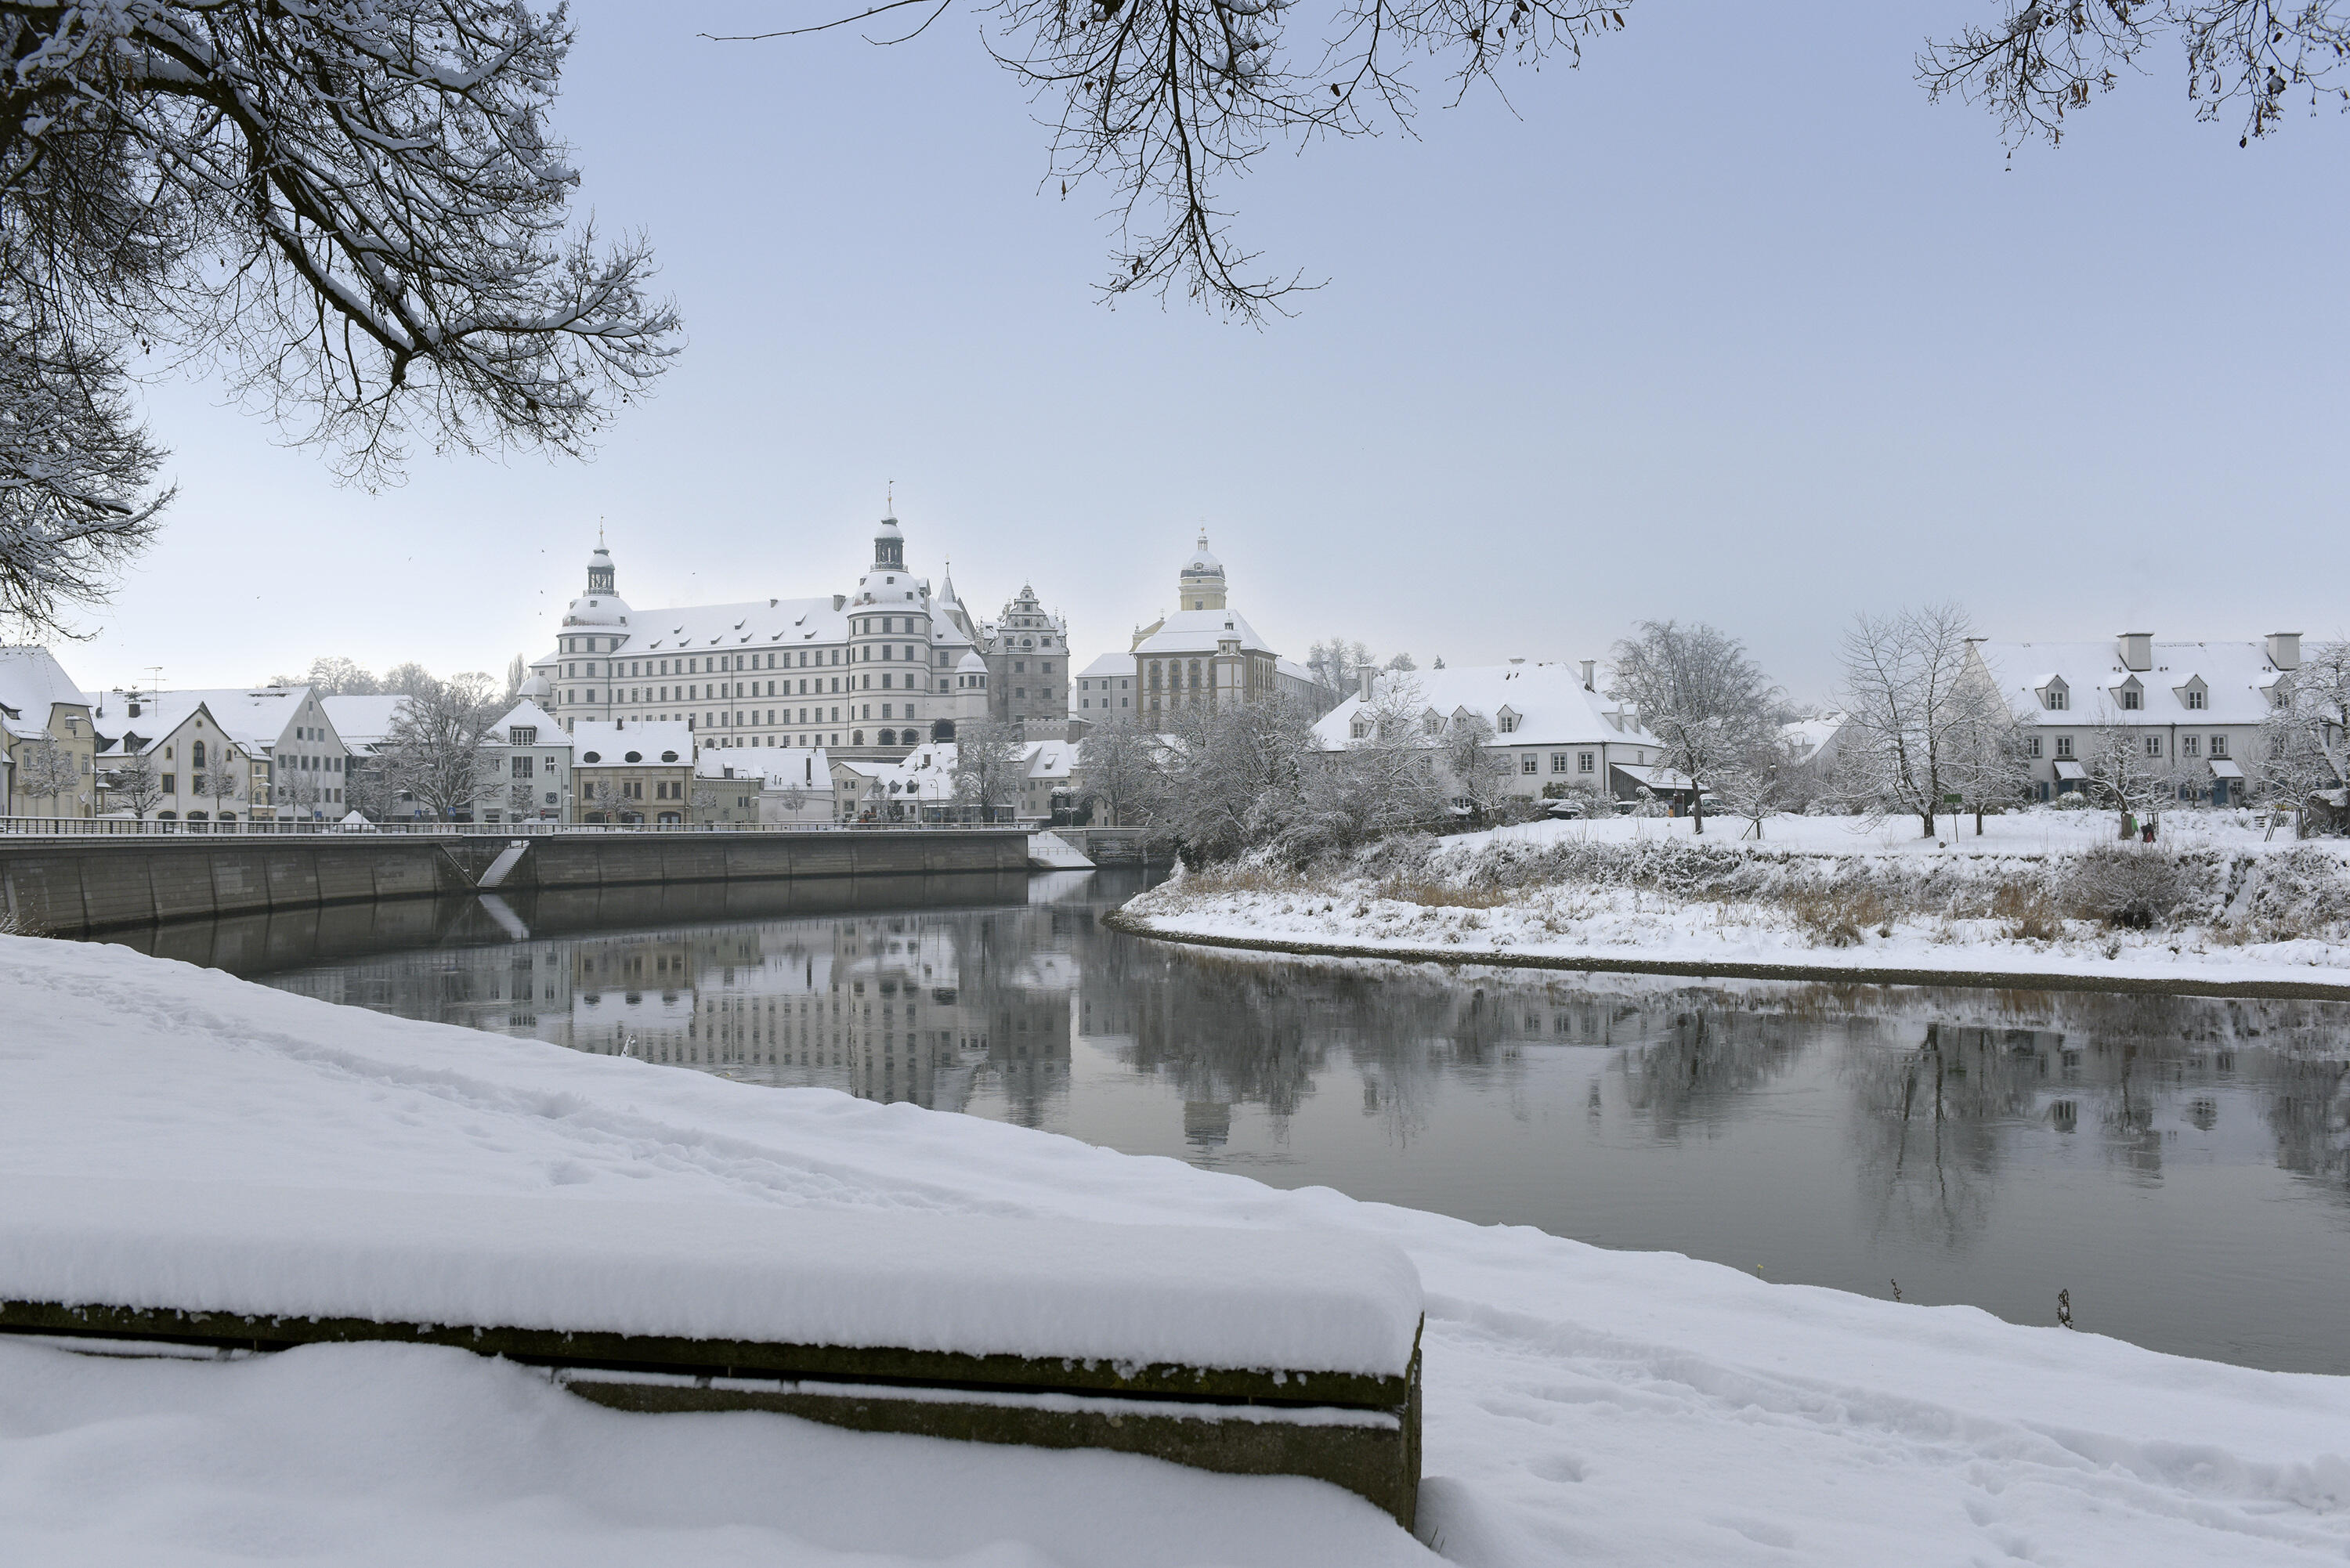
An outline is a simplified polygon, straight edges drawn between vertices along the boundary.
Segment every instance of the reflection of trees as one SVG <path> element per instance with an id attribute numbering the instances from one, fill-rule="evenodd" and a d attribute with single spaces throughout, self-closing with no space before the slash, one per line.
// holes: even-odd
<path id="1" fill-rule="evenodd" d="M 1843 1068 L 1860 1113 L 1855 1126 L 1858 1175 L 1876 1212 L 1875 1230 L 1926 1237 L 1945 1247 L 1961 1246 L 1984 1226 L 1998 1170 L 2002 1132 L 2031 1111 L 2038 1083 L 2036 1036 L 2031 1031 L 1970 1029 L 1929 1023 L 1916 1048 L 1898 1051 L 1882 1037 L 1844 1055 Z"/>
<path id="2" fill-rule="evenodd" d="M 1785 1073 L 1800 1052 L 1800 1030 L 1787 1020 L 1727 1007 L 1683 1008 L 1639 1017 L 1647 1040 L 1618 1054 L 1615 1066 L 1624 1082 L 1627 1105 L 1648 1120 L 1653 1136 L 1663 1142 L 1677 1139 L 1687 1130 L 1712 1128 L 1736 1113 L 1742 1100 L 1758 1086 Z"/>
<path id="3" fill-rule="evenodd" d="M 2339 1061 L 2297 1059 L 2278 1062 L 2269 1075 L 2266 1118 L 2278 1145 L 2280 1166 L 2286 1170 L 2339 1186 L 2350 1196 L 2350 1064 Z"/>

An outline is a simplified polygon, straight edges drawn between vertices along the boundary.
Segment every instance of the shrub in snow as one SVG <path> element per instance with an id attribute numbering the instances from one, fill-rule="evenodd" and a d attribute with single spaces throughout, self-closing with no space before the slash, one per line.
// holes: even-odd
<path id="1" fill-rule="evenodd" d="M 2191 888 L 2189 878 L 2176 858 L 2156 848 L 2116 844 L 2097 846 L 2075 858 L 2066 873 L 2064 888 L 2069 902 L 2081 916 L 2118 926 L 2145 929 L 2165 920 L 2187 900 Z"/>

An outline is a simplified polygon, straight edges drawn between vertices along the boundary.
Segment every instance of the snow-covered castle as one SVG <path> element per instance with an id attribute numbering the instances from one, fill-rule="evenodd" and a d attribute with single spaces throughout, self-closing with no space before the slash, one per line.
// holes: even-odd
<path id="1" fill-rule="evenodd" d="M 927 741 L 952 739 L 956 722 L 990 716 L 993 676 L 984 651 L 990 634 L 960 603 L 950 576 L 937 587 L 908 568 L 899 522 L 887 516 L 876 533 L 872 563 L 852 593 L 638 611 L 619 594 L 612 556 L 600 541 L 587 563 L 586 588 L 566 608 L 555 650 L 533 662 L 525 690 L 568 729 L 581 720 L 627 723 L 689 723 L 702 747 L 823 747 L 834 755 L 895 759 Z"/>

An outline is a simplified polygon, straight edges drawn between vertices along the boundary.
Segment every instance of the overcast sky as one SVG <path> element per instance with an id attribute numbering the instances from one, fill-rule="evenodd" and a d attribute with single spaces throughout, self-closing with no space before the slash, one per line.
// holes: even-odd
<path id="1" fill-rule="evenodd" d="M 1638 618 L 1701 618 L 1731 629 L 1798 698 L 1829 692 L 1837 630 L 1855 610 L 1952 596 L 1991 634 L 2071 639 L 2146 628 L 2164 638 L 2350 631 L 2345 591 L 2346 121 L 2330 112 L 2242 152 L 2236 128 L 2192 121 L 2175 52 L 2085 115 L 2062 150 L 2005 151 L 1981 110 L 1928 104 L 1910 78 L 1919 39 L 1985 8 L 1974 0 L 1910 0 L 1809 12 L 1650 0 L 1573 69 L 1510 77 L 1515 117 L 1486 93 L 1451 109 L 1434 74 L 1419 135 L 1274 155 L 1237 194 L 1243 238 L 1329 285 L 1260 331 L 1157 303 L 1098 304 L 1107 194 L 1041 192 L 1045 141 L 1015 83 L 987 63 L 967 11 L 897 50 L 849 36 L 719 46 L 696 37 L 815 10 L 583 1 L 556 128 L 575 144 L 599 223 L 649 230 L 691 338 L 656 400 L 626 410 L 593 462 L 421 459 L 401 489 L 354 492 L 205 384 L 158 383 L 147 402 L 182 497 L 88 643 L 58 649 L 83 685 L 247 683 L 319 656 L 486 670 L 544 650 L 602 521 L 629 599 L 640 607 L 851 588 L 892 479 L 910 562 L 989 610 L 1031 580 L 1088 659 L 1169 606 L 1174 569 L 1202 524 L 1231 575 L 1234 604 L 1286 655 L 1333 633 L 1451 663 L 1598 656 Z"/>

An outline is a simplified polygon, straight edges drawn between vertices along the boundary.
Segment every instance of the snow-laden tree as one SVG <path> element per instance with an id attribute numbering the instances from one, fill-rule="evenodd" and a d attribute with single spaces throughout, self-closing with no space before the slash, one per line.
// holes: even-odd
<path id="1" fill-rule="evenodd" d="M 1960 606 L 1946 603 L 1881 615 L 1858 614 L 1842 638 L 1844 727 L 1838 736 L 1838 755 L 1844 785 L 1863 804 L 1917 816 L 1926 838 L 1936 836 L 1935 819 L 1953 790 L 1950 773 L 1960 733 L 1980 722 L 1983 677 L 1970 646 L 1972 624 Z"/>
<path id="2" fill-rule="evenodd" d="M 51 630 L 72 606 L 101 600 L 113 570 L 149 536 L 165 496 L 147 490 L 160 454 L 137 425 L 126 395 L 128 359 L 162 344 L 188 361 L 225 366 L 235 390 L 297 439 L 325 447 L 342 475 L 372 483 L 396 475 L 415 441 L 437 452 L 533 447 L 579 453 L 620 402 L 646 389 L 677 345 L 674 310 L 648 296 L 651 257 L 641 239 L 606 247 L 567 213 L 579 177 L 546 122 L 572 36 L 567 16 L 508 0 L 384 0 L 314 5 L 274 0 L 98 0 L 91 4 L 0 3 L 0 618 Z"/>
<path id="3" fill-rule="evenodd" d="M 2252 774 L 2264 797 L 2298 806 L 2316 791 L 2340 789 L 2350 780 L 2350 642 L 2337 641 L 2314 645 L 2305 653 L 2300 667 L 2280 680 L 2271 711 L 2264 719 Z"/>
<path id="4" fill-rule="evenodd" d="M 50 805 L 49 815 L 64 815 L 63 806 L 79 792 L 79 776 L 72 753 L 52 736 L 47 736 L 18 752 L 15 793 L 20 800 L 45 800 Z"/>
<path id="5" fill-rule="evenodd" d="M 1280 833 L 1291 858 L 1305 862 L 1325 854 L 1347 851 L 1393 835 L 1429 828 L 1441 822 L 1448 802 L 1436 764 L 1437 753 L 1419 722 L 1424 704 L 1419 685 L 1407 674 L 1399 671 L 1377 682 L 1371 700 L 1357 711 L 1362 733 L 1352 736 L 1343 751 L 1315 753 Z"/>
<path id="6" fill-rule="evenodd" d="M 1988 679 L 1970 678 L 1961 682 L 1959 698 L 1964 717 L 1950 730 L 1942 771 L 1945 790 L 1960 797 L 1960 810 L 1974 813 L 1976 836 L 1982 836 L 1985 810 L 2018 805 L 2027 798 L 2032 780 L 2032 763 L 2027 750 L 2027 728 Z"/>
<path id="7" fill-rule="evenodd" d="M 996 813 L 1015 802 L 1021 779 L 1024 750 L 1019 728 L 1009 722 L 989 719 L 962 721 L 956 725 L 956 750 L 953 775 L 956 802 L 975 810 L 980 821 L 995 821 Z"/>
<path id="8" fill-rule="evenodd" d="M 1751 750 L 1760 731 L 1777 722 L 1773 705 L 1778 692 L 1734 638 L 1708 624 L 1644 621 L 1637 628 L 1638 635 L 1617 644 L 1607 694 L 1635 708 L 1641 725 L 1660 742 L 1663 764 L 1690 777 L 1693 787 L 1696 833 L 1704 832 L 1703 796 L 1720 771 Z"/>
<path id="9" fill-rule="evenodd" d="M 107 804 L 113 811 L 130 810 L 136 820 L 142 822 L 160 806 L 164 797 L 161 774 L 149 753 L 137 752 L 124 757 L 104 774 Z"/>
<path id="10" fill-rule="evenodd" d="M 277 687 L 311 686 L 317 696 L 377 694 L 382 688 L 375 676 L 351 659 L 338 656 L 322 656 L 314 659 L 304 675 L 274 675 L 265 684 Z"/>
<path id="11" fill-rule="evenodd" d="M 1492 722 L 1479 713 L 1456 714 L 1445 726 L 1440 752 L 1445 774 L 1454 792 L 1456 801 L 1468 806 L 1472 826 L 1484 826 L 1496 807 L 1507 794 L 1514 765 L 1513 755 L 1495 750 Z"/>
<path id="12" fill-rule="evenodd" d="M 1764 821 L 1799 803 L 1809 784 L 1808 776 L 1798 764 L 1798 745 L 1779 724 L 1756 726 L 1744 747 L 1717 766 L 1712 787 L 1729 811 L 1749 823 L 1741 837 L 1750 833 L 1759 843 L 1764 836 Z"/>
<path id="13" fill-rule="evenodd" d="M 1287 701 L 1269 701 L 1251 703 L 1195 705 L 1180 710 L 1168 719 L 1170 743 L 1161 754 L 1162 774 L 1151 826 L 1154 836 L 1180 847 L 1189 861 L 1230 859 L 1255 846 L 1276 844 L 1294 823 L 1304 793 L 1319 772 L 1310 719 Z"/>
<path id="14" fill-rule="evenodd" d="M 1097 826 L 1128 826 L 1146 815 L 1159 772 L 1156 756 L 1159 742 L 1155 734 L 1129 719 L 1121 718 L 1088 730 L 1079 746 L 1076 782 L 1080 804 L 1089 804 L 1104 815 Z"/>
<path id="15" fill-rule="evenodd" d="M 2182 779 L 2159 736 L 2148 734 L 2145 726 L 2129 723 L 2107 693 L 2100 692 L 2083 744 L 2082 764 L 2096 800 L 2115 810 L 2125 836 L 2135 820 L 2156 820 L 2162 809 L 2177 799 Z"/>
<path id="16" fill-rule="evenodd" d="M 501 709 L 487 674 L 468 671 L 443 681 L 429 679 L 400 705 L 380 745 L 388 789 L 411 797 L 438 819 L 447 820 L 499 784 L 497 754 L 485 745 Z"/>

